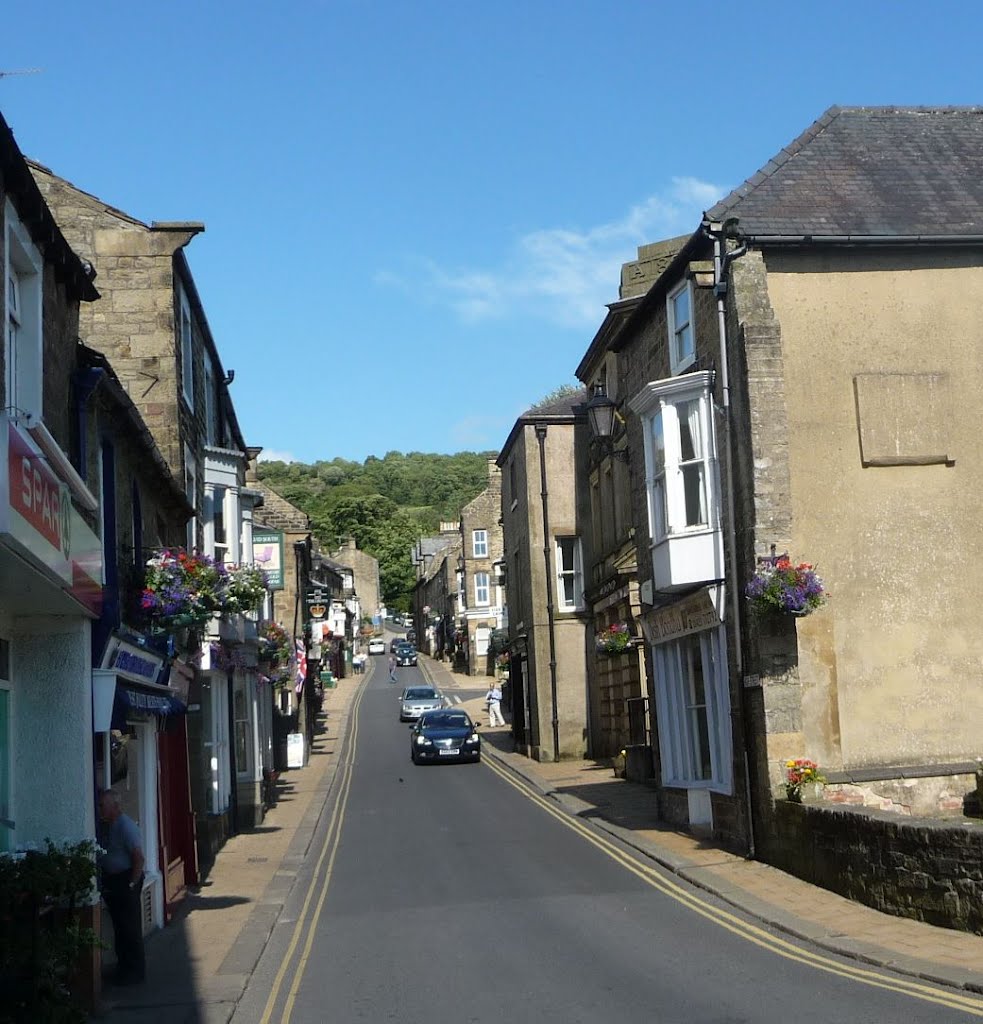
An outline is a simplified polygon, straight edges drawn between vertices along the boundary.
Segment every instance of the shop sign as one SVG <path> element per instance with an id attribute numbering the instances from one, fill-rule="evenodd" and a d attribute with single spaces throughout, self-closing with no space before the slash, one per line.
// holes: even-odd
<path id="1" fill-rule="evenodd" d="M 274 590 L 284 590 L 284 534 L 279 531 L 253 530 L 253 562 L 266 573 L 269 589 Z"/>
<path id="2" fill-rule="evenodd" d="M 102 668 L 114 670 L 117 676 L 134 681 L 148 683 L 156 683 L 164 664 L 163 659 L 122 639 L 114 637 L 110 641 L 103 659 Z"/>
<path id="3" fill-rule="evenodd" d="M 720 618 L 706 589 L 669 607 L 660 609 L 647 617 L 646 639 L 652 644 L 664 643 L 692 633 L 715 628 L 720 625 Z"/>
<path id="4" fill-rule="evenodd" d="M 9 417 L 0 415 L 0 534 L 9 537 L 37 563 L 60 579 L 66 591 L 94 614 L 100 614 L 102 593 L 102 550 L 99 538 L 82 519 L 72 504 L 68 486 L 53 470 L 42 452 L 30 437 Z"/>

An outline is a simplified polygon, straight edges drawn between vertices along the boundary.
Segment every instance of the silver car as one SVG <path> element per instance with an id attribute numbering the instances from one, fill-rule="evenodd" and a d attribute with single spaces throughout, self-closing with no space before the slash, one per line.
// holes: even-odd
<path id="1" fill-rule="evenodd" d="M 410 686 L 405 688 L 400 698 L 400 722 L 417 721 L 421 714 L 427 711 L 442 709 L 445 705 L 443 695 L 432 687 L 428 686 Z"/>

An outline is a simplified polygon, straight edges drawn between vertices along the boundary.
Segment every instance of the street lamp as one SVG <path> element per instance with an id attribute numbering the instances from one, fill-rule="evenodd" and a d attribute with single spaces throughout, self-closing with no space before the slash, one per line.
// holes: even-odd
<path id="1" fill-rule="evenodd" d="M 615 419 L 624 424 L 624 419 L 619 413 L 615 404 L 606 394 L 606 385 L 602 382 L 598 382 L 593 385 L 591 397 L 585 406 L 592 435 L 604 445 L 608 454 L 627 461 L 629 457 L 628 449 L 615 449 L 613 439 Z"/>

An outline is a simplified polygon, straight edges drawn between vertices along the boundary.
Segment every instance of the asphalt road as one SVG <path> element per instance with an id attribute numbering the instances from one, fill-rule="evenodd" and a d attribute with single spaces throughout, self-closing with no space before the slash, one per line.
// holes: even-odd
<path id="1" fill-rule="evenodd" d="M 809 961 L 816 951 L 770 934 L 697 890 L 687 890 L 640 858 L 510 783 L 493 764 L 412 766 L 409 756 L 409 728 L 399 723 L 396 694 L 402 685 L 424 681 L 419 669 L 400 668 L 400 686 L 388 683 L 387 657 L 372 658 L 366 688 L 353 709 L 353 728 L 334 789 L 289 902 L 233 1019 L 234 1023 L 401 1024 L 473 1024 L 653 1021 L 662 1024 L 861 1024 L 933 1024 L 980 1019 L 959 1009 L 957 995 L 827 956 Z"/>

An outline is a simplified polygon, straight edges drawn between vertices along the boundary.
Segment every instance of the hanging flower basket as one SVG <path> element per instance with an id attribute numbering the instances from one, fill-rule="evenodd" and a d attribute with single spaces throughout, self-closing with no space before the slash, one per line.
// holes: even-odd
<path id="1" fill-rule="evenodd" d="M 745 587 L 745 597 L 757 613 L 780 613 L 802 616 L 808 615 L 826 603 L 827 596 L 823 582 L 813 566 L 807 562 L 793 565 L 786 555 L 762 560 L 757 571 Z"/>
<path id="2" fill-rule="evenodd" d="M 173 551 L 165 548 L 146 563 L 141 601 L 141 606 L 153 629 L 171 633 L 181 629 L 200 630 L 222 606 L 225 592 L 225 568 L 206 556 L 189 554 L 182 550 Z"/>
<path id="3" fill-rule="evenodd" d="M 598 653 L 609 655 L 616 655 L 626 653 L 633 647 L 634 638 L 626 623 L 615 623 L 596 635 L 596 649 Z"/>
<path id="4" fill-rule="evenodd" d="M 273 668 L 286 664 L 292 654 L 293 646 L 292 640 L 284 627 L 276 622 L 271 621 L 263 624 L 260 630 L 258 655 L 259 659 Z"/>
<path id="5" fill-rule="evenodd" d="M 253 611 L 258 607 L 268 590 L 267 576 L 262 569 L 251 565 L 227 566 L 227 579 L 222 611 L 230 613 Z"/>

